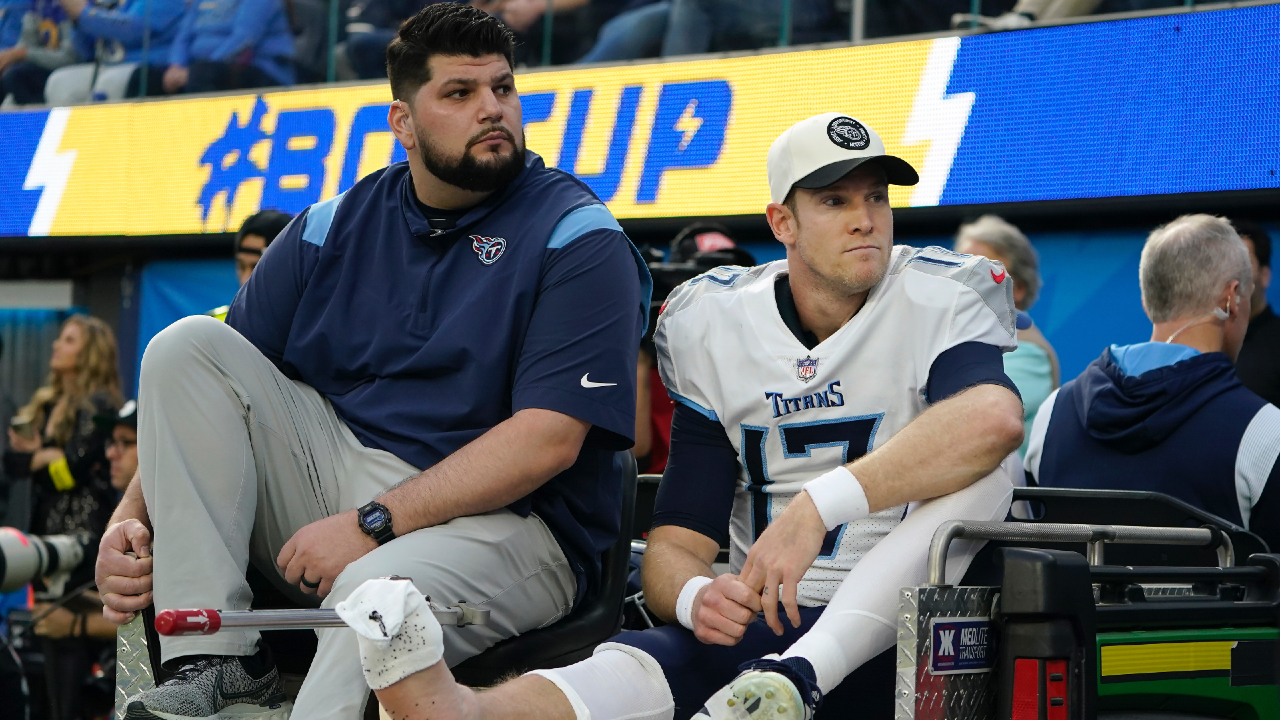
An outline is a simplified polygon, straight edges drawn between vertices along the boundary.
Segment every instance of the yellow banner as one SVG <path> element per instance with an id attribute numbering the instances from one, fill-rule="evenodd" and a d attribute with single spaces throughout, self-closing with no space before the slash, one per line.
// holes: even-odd
<path id="1" fill-rule="evenodd" d="M 941 52 L 947 74 L 960 40 L 942 40 L 649 65 L 523 73 L 518 76 L 529 147 L 550 165 L 563 167 L 589 183 L 620 219 L 761 213 L 768 200 L 764 157 L 773 138 L 797 120 L 835 108 L 876 128 L 889 150 L 921 169 L 927 187 L 932 163 L 945 179 L 958 136 L 935 161 L 930 138 L 906 142 L 908 123 L 931 66 Z M 357 179 L 403 155 L 385 127 L 389 88 L 376 84 L 235 96 L 54 109 L 46 123 L 35 158 L 43 177 L 63 173 L 65 187 L 43 216 L 35 209 L 32 234 L 75 235 L 180 234 L 234 230 L 247 215 L 266 206 L 294 212 L 345 189 Z M 914 189 L 895 189 L 894 205 L 912 204 Z"/>

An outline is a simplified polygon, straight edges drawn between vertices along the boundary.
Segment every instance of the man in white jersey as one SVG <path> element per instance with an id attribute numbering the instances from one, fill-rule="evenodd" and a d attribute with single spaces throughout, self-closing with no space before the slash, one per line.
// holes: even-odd
<path id="1" fill-rule="evenodd" d="M 456 684 L 440 657 L 434 619 L 374 580 L 339 608 L 360 635 L 366 677 L 394 719 L 670 720 L 699 714 L 715 718 L 812 718 L 826 695 L 822 716 L 891 717 L 897 592 L 924 581 L 929 541 L 938 525 L 950 519 L 999 520 L 1007 513 L 1023 430 L 1020 398 L 1003 371 L 1001 354 L 1016 347 L 1012 285 L 1000 263 L 936 248 L 893 247 L 888 184 L 913 185 L 919 177 L 906 161 L 887 155 L 877 133 L 849 116 L 829 112 L 803 121 L 783 133 L 769 150 L 769 221 L 788 258 L 754 268 L 722 267 L 695 278 L 673 292 L 662 311 L 655 338 L 662 378 L 676 405 L 669 462 L 658 497 L 642 574 L 648 606 L 671 625 L 618 636 L 575 666 L 531 673 L 481 694 Z M 398 632 L 367 620 L 387 599 L 408 615 Z M 977 547 L 961 545 L 951 555 L 946 577 L 958 581 Z M 711 565 L 726 542 L 731 548 L 731 572 L 717 576 Z"/>

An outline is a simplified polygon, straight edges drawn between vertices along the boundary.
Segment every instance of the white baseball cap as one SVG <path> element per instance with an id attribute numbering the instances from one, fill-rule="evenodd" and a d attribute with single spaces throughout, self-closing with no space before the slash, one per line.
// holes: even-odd
<path id="1" fill-rule="evenodd" d="M 885 170 L 888 182 L 897 185 L 915 185 L 920 180 L 917 172 L 910 164 L 898 157 L 886 154 L 884 144 L 874 130 L 848 115 L 836 112 L 826 112 L 798 122 L 782 133 L 770 147 L 767 158 L 767 170 L 772 202 L 783 203 L 792 188 L 818 189 L 834 183 L 865 162 L 875 161 Z"/>

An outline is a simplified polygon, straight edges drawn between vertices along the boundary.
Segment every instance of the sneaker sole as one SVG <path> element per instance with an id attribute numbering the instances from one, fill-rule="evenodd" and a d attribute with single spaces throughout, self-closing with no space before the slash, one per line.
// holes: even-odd
<path id="1" fill-rule="evenodd" d="M 777 720 L 805 720 L 804 707 L 786 680 L 780 675 L 770 672 L 748 674 L 734 682 L 731 689 L 731 696 L 726 703 L 735 717 L 757 719 L 771 718 Z"/>
<path id="2" fill-rule="evenodd" d="M 292 702 L 286 701 L 268 706 L 244 704 L 231 705 L 214 715 L 201 717 L 181 715 L 149 710 L 139 702 L 130 703 L 123 720 L 289 720 L 292 709 Z"/>

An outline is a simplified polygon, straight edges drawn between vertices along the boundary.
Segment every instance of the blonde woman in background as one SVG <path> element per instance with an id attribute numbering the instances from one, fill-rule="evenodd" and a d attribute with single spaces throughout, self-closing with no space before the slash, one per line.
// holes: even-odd
<path id="1" fill-rule="evenodd" d="M 115 496 L 105 455 L 105 437 L 94 424 L 93 415 L 115 414 L 121 403 L 116 342 L 110 327 L 97 318 L 76 314 L 65 320 L 53 347 L 47 384 L 37 390 L 11 423 L 5 465 L 11 477 L 29 477 L 33 480 L 30 531 L 37 534 L 86 533 L 97 538 L 102 532 L 114 506 Z"/>
<path id="2" fill-rule="evenodd" d="M 1013 281 L 1015 306 L 1018 311 L 1018 349 L 1004 355 L 1005 372 L 1017 387 L 1024 403 L 1024 416 L 1026 439 L 1018 453 L 1025 455 L 1031 434 L 1031 424 L 1040 406 L 1060 384 L 1060 374 L 1057 356 L 1053 348 L 1026 313 L 1036 300 L 1042 284 L 1037 253 L 1027 238 L 1017 227 L 994 215 L 984 215 L 974 222 L 962 225 L 955 239 L 955 251 L 963 253 L 983 256 L 1002 263 Z"/>

